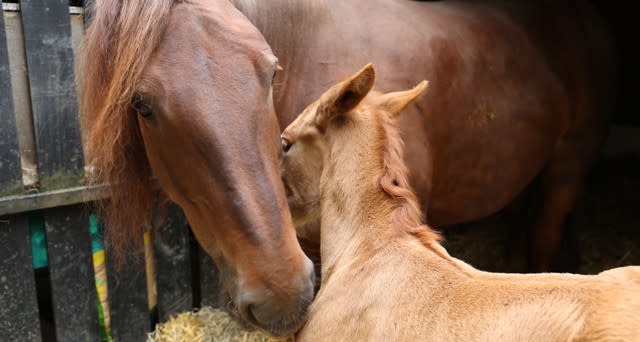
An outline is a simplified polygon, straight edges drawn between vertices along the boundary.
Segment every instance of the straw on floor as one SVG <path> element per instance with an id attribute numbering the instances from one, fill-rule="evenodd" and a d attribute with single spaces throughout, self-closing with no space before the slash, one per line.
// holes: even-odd
<path id="1" fill-rule="evenodd" d="M 274 339 L 259 331 L 255 330 L 246 330 L 247 328 L 235 320 L 226 312 L 220 309 L 215 309 L 208 307 L 203 307 L 202 309 L 191 312 L 185 312 L 171 318 L 166 322 L 157 324 L 154 332 L 150 333 L 147 342 L 211 342 L 215 341 L 226 342 L 293 342 L 295 337 L 291 336 L 283 339 Z"/>

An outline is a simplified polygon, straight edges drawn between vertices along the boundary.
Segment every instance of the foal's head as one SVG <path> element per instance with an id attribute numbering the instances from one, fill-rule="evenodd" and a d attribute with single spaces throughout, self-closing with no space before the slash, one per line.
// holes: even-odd
<path id="1" fill-rule="evenodd" d="M 415 100 L 426 88 L 428 82 L 424 81 L 412 90 L 382 94 L 371 90 L 375 80 L 375 71 L 371 63 L 347 79 L 336 84 L 324 93 L 318 100 L 307 107 L 281 134 L 282 148 L 280 167 L 290 209 L 297 229 L 310 224 L 317 230 L 320 215 L 321 189 L 321 178 L 331 156 L 330 142 L 340 130 L 342 135 L 348 135 L 348 144 L 373 144 L 372 135 L 367 133 L 370 128 L 391 124 L 391 117 L 396 115 Z M 380 163 L 380 168 L 387 168 L 386 164 L 393 163 L 400 165 L 401 182 L 406 183 L 406 169 L 402 160 L 393 160 L 401 157 L 401 150 L 389 157 L 389 153 L 366 148 L 362 152 L 381 154 L 384 162 Z M 397 177 L 388 184 L 408 191 L 408 184 L 395 184 Z M 381 185 L 385 188 L 386 176 L 380 178 Z M 393 137 L 392 141 L 401 144 L 400 137 Z M 318 231 L 306 233 L 318 236 Z M 340 175 L 333 175 L 334 180 Z"/>

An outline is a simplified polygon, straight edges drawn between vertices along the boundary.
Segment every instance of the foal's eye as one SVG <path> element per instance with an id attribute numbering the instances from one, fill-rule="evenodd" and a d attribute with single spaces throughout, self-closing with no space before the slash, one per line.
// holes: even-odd
<path id="1" fill-rule="evenodd" d="M 276 77 L 278 67 L 277 64 L 277 62 L 274 66 L 274 68 L 271 80 L 271 86 L 273 86 L 275 77 Z"/>
<path id="2" fill-rule="evenodd" d="M 276 61 L 273 65 L 273 71 L 271 81 L 271 86 L 273 86 L 275 77 L 276 77 L 278 71 L 280 71 L 284 70 L 278 63 L 278 61 Z"/>
<path id="3" fill-rule="evenodd" d="M 150 105 L 146 102 L 145 102 L 143 98 L 139 93 L 135 93 L 132 98 L 131 102 L 131 106 L 133 110 L 137 112 L 138 114 L 144 118 L 148 118 L 152 115 L 152 111 Z"/>
<path id="4" fill-rule="evenodd" d="M 281 143 L 283 152 L 288 152 L 292 145 L 293 144 L 286 139 L 285 138 L 281 138 Z"/>

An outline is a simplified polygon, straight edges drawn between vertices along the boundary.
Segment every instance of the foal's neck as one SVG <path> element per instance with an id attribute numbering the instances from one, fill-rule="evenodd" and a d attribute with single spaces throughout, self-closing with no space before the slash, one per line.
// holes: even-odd
<path id="1" fill-rule="evenodd" d="M 358 122 L 348 122 L 335 124 L 327 130 L 328 153 L 321 179 L 322 203 L 321 240 L 321 254 L 324 275 L 328 269 L 336 267 L 341 263 L 350 263 L 356 258 L 366 258 L 385 246 L 398 232 L 391 229 L 390 224 L 395 205 L 394 200 L 380 187 L 379 178 L 385 171 L 380 151 L 381 135 L 384 129 L 372 118 L 355 114 L 346 120 L 354 120 Z"/>
<path id="2" fill-rule="evenodd" d="M 476 272 L 471 266 L 451 257 L 440 244 L 440 235 L 422 223 L 421 211 L 417 201 L 407 182 L 407 170 L 402 157 L 403 146 L 397 130 L 385 112 L 381 112 L 376 116 L 358 112 L 329 127 L 326 131 L 327 151 L 320 183 L 322 196 L 321 233 L 322 281 L 329 279 L 333 271 L 345 266 L 356 265 L 360 267 L 373 258 L 405 258 L 409 253 L 433 270 L 448 271 L 469 276 Z M 423 277 L 437 277 L 437 272 Z M 392 244 L 403 247 L 389 249 Z M 379 253 L 386 248 L 388 252 Z"/>

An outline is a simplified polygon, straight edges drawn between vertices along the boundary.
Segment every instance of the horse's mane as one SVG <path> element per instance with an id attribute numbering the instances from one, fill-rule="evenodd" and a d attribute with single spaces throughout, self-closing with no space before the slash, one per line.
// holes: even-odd
<path id="1" fill-rule="evenodd" d="M 152 209 L 154 193 L 151 181 L 151 171 L 146 156 L 135 113 L 129 105 L 142 71 L 164 32 L 172 5 L 181 0 L 110 0 L 106 1 L 93 1 L 88 10 L 92 22 L 85 35 L 77 82 L 83 91 L 80 101 L 80 118 L 87 155 L 87 182 L 92 183 L 109 183 L 110 199 L 97 204 L 100 216 L 107 229 L 106 233 L 108 240 L 116 250 L 122 250 L 124 244 L 131 241 L 140 243 L 147 215 Z"/>
<path id="2" fill-rule="evenodd" d="M 404 143 L 391 113 L 383 111 L 377 115 L 380 130 L 379 148 L 381 152 L 384 171 L 378 180 L 382 189 L 395 201 L 396 207 L 392 214 L 390 227 L 416 236 L 427 248 L 442 241 L 442 237 L 439 233 L 423 223 L 424 217 L 417 199 L 408 182 L 408 169 L 403 158 L 404 150 Z M 382 111 L 373 104 L 373 110 Z"/>

